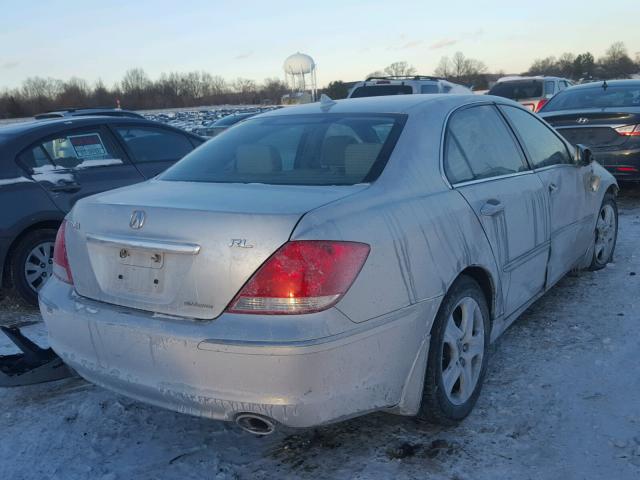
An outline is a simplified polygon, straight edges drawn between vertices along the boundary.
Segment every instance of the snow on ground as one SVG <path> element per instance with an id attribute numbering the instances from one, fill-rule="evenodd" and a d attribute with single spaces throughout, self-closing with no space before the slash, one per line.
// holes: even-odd
<path id="1" fill-rule="evenodd" d="M 493 349 L 487 380 L 475 412 L 457 427 L 441 428 L 386 414 L 374 414 L 331 426 L 303 431 L 280 431 L 267 438 L 254 437 L 229 424 L 186 416 L 139 403 L 74 378 L 47 385 L 0 391 L 0 479 L 127 479 L 190 478 L 233 479 L 291 478 L 498 479 L 640 479 L 640 269 L 640 189 L 627 190 L 620 199 L 620 233 L 615 263 L 600 272 L 584 272 L 566 278 L 532 307 L 502 336 Z M 17 309 L 7 300 L 0 304 L 0 317 L 6 323 L 37 318 L 38 313 Z M 27 333 L 46 343 L 43 324 L 30 326 Z M 8 340 L 0 339 L 0 351 L 8 352 Z"/>

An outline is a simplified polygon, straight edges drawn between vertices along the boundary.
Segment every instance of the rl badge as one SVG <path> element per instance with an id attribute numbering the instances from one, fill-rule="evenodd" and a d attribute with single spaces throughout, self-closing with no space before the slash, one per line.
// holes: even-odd
<path id="1" fill-rule="evenodd" d="M 129 224 L 130 228 L 135 229 L 140 229 L 143 227 L 145 220 L 145 212 L 141 210 L 134 210 L 131 215 Z"/>

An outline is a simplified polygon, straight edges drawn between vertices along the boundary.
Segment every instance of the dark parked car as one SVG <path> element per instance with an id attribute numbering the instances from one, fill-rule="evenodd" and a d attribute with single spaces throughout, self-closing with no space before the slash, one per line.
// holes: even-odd
<path id="1" fill-rule="evenodd" d="M 242 113 L 238 113 L 226 116 L 213 122 L 209 126 L 198 129 L 198 133 L 206 137 L 214 137 L 236 124 L 248 119 L 260 113 L 260 111 L 254 111 L 256 112 Z"/>
<path id="2" fill-rule="evenodd" d="M 0 247 L 0 286 L 12 285 L 22 298 L 35 305 L 37 300 L 37 292 L 51 274 L 53 249 L 57 228 L 65 215 L 78 199 L 93 194 L 142 181 L 160 173 L 204 141 L 201 137 L 162 124 L 139 118 L 124 116 L 101 115 L 97 116 L 66 116 L 54 119 L 39 120 L 0 127 Z"/>
<path id="3" fill-rule="evenodd" d="M 572 87 L 556 95 L 541 110 L 540 115 L 568 140 L 574 144 L 584 144 L 592 150 L 596 160 L 620 180 L 640 181 L 640 80 L 618 80 L 590 83 Z"/>
<path id="4" fill-rule="evenodd" d="M 132 111 L 115 108 L 106 108 L 103 107 L 99 108 L 84 108 L 70 109 L 50 111 L 38 114 L 34 118 L 38 120 L 68 117 L 72 117 L 102 115 L 119 117 L 144 118 L 144 116 Z"/>

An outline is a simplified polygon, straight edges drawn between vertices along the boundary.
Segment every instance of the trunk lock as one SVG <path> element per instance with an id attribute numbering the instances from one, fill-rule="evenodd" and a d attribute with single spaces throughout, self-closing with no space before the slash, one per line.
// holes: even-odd
<path id="1" fill-rule="evenodd" d="M 128 251 L 124 248 L 120 250 L 119 255 L 121 259 L 127 258 L 129 255 Z"/>

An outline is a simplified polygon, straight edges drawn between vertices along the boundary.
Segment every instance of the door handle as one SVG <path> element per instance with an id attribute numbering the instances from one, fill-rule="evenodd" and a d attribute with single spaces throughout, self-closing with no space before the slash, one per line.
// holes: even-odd
<path id="1" fill-rule="evenodd" d="M 64 183 L 55 185 L 51 187 L 50 186 L 50 191 L 55 192 L 67 192 L 71 193 L 79 191 L 81 189 L 81 185 L 77 183 L 71 182 L 73 183 Z"/>
<path id="2" fill-rule="evenodd" d="M 548 185 L 548 189 L 550 193 L 555 193 L 558 189 L 557 185 L 555 183 L 551 183 Z"/>
<path id="3" fill-rule="evenodd" d="M 494 199 L 490 199 L 480 208 L 480 213 L 485 216 L 493 216 L 499 213 L 504 211 L 504 205 L 498 200 Z"/>

